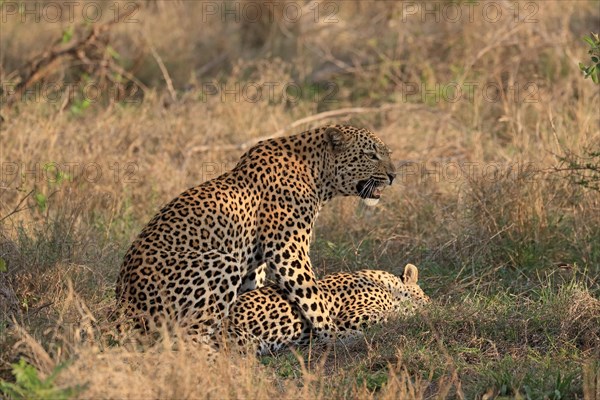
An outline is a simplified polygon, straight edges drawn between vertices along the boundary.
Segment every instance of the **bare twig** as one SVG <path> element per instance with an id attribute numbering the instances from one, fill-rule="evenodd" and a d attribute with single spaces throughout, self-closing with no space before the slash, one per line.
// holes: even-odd
<path id="1" fill-rule="evenodd" d="M 196 76 L 199 77 L 203 76 L 205 74 L 218 65 L 227 60 L 228 56 L 229 56 L 227 52 L 224 52 L 216 58 L 205 64 L 196 71 Z"/>
<path id="2" fill-rule="evenodd" d="M 167 69 L 160 56 L 154 47 L 154 46 L 150 45 L 150 50 L 162 73 L 164 78 L 167 85 L 167 88 L 173 100 L 177 102 L 177 95 L 173 85 L 172 80 Z"/>
<path id="3" fill-rule="evenodd" d="M 114 71 L 130 80 L 132 82 L 137 86 L 144 92 L 146 92 L 150 90 L 145 84 L 138 79 L 131 73 L 127 71 L 120 66 L 116 64 L 115 64 L 111 66 L 111 67 Z"/>
<path id="4" fill-rule="evenodd" d="M 21 206 L 25 201 L 34 191 L 33 189 L 23 197 L 12 211 L 5 216 L 4 215 L 1 219 L 0 217 L 0 222 L 1 222 L 8 218 L 12 215 L 27 209 L 30 207 L 25 207 L 21 208 Z"/>
<path id="5" fill-rule="evenodd" d="M 405 104 L 398 103 L 396 104 L 387 104 L 377 107 L 352 107 L 333 110 L 323 112 L 296 120 L 287 126 L 271 134 L 252 139 L 243 143 L 224 145 L 204 145 L 191 147 L 186 154 L 191 155 L 199 152 L 214 151 L 220 151 L 243 150 L 250 147 L 258 142 L 278 137 L 290 130 L 298 127 L 304 124 L 315 122 L 329 118 L 352 114 L 361 114 L 386 111 L 394 109 L 406 108 L 415 109 L 426 109 L 422 106 L 408 106 Z"/>
<path id="6" fill-rule="evenodd" d="M 66 45 L 57 44 L 29 62 L 21 69 L 24 73 L 19 82 L 15 85 L 14 92 L 9 95 L 6 101 L 7 106 L 12 105 L 17 99 L 21 98 L 24 92 L 34 84 L 45 77 L 50 71 L 52 66 L 63 56 L 70 56 L 77 59 L 83 48 L 87 47 L 97 39 L 100 34 L 107 30 L 111 23 L 107 24 L 94 26 L 86 36 L 80 40 L 74 41 L 70 44 Z"/>
<path id="7" fill-rule="evenodd" d="M 52 301 L 54 302 L 49 302 L 42 305 L 33 309 L 29 310 L 30 314 L 30 315 L 34 315 L 38 313 L 43 309 L 53 305 L 56 302 Z"/>
<path id="8" fill-rule="evenodd" d="M 86 51 L 103 47 L 102 41 L 100 37 L 104 33 L 113 25 L 127 18 L 127 17 L 137 10 L 133 9 L 128 12 L 124 13 L 117 18 L 106 23 L 102 24 L 93 25 L 87 34 L 78 40 L 73 40 L 66 44 L 61 43 L 62 38 L 57 40 L 53 47 L 37 56 L 22 67 L 17 74 L 20 78 L 16 84 L 13 91 L 6 97 L 6 105 L 11 106 L 17 99 L 21 98 L 26 91 L 37 82 L 43 79 L 52 72 L 54 65 L 60 62 L 62 58 L 67 57 L 77 60 L 77 59 L 86 64 L 94 64 L 86 55 Z M 102 65 L 111 69 L 112 65 Z"/>

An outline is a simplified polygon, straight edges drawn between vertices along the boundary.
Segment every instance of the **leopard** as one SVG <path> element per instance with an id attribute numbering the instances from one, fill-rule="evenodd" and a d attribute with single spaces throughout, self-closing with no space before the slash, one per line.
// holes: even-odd
<path id="1" fill-rule="evenodd" d="M 406 264 L 401 275 L 396 275 L 387 271 L 366 269 L 353 272 L 340 272 L 329 275 L 318 281 L 319 287 L 329 305 L 329 313 L 338 330 L 347 334 L 344 339 L 347 344 L 350 339 L 359 339 L 363 337 L 364 329 L 374 325 L 386 323 L 390 317 L 408 316 L 430 303 L 431 299 L 424 293 L 418 282 L 418 268 L 412 264 Z M 313 333 L 311 325 L 303 316 L 299 309 L 288 300 L 284 292 L 276 285 L 272 284 L 241 294 L 231 308 L 226 324 L 227 328 L 226 339 L 234 347 L 244 350 L 254 346 L 257 356 L 273 354 L 288 348 L 298 348 L 312 343 Z"/>
<path id="2" fill-rule="evenodd" d="M 244 153 L 234 168 L 215 178 L 188 189 L 163 206 L 141 231 L 124 255 L 116 285 L 115 317 L 127 321 L 129 327 L 146 332 L 174 328 L 187 335 L 206 337 L 218 332 L 232 305 L 240 294 L 264 285 L 265 273 L 269 273 L 288 301 L 295 305 L 318 337 L 324 340 L 334 340 L 337 331 L 329 313 L 329 306 L 316 280 L 309 255 L 310 245 L 318 213 L 327 202 L 336 197 L 353 196 L 361 198 L 369 205 L 375 205 L 396 177 L 396 170 L 391 158 L 391 149 L 374 133 L 366 128 L 338 124 L 322 126 L 289 136 L 280 136 L 260 141 Z"/>

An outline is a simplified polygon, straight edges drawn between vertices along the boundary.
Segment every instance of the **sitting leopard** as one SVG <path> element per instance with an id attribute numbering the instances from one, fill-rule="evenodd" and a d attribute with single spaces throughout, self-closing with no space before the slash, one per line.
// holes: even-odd
<path id="1" fill-rule="evenodd" d="M 347 333 L 346 337 L 361 336 L 361 329 L 374 324 L 387 321 L 388 317 L 396 315 L 408 315 L 430 301 L 418 284 L 418 268 L 411 264 L 406 264 L 401 277 L 388 272 L 373 270 L 363 270 L 351 273 L 343 272 L 330 275 L 317 282 L 329 306 L 330 315 L 340 332 Z M 311 326 L 295 306 L 287 300 L 284 292 L 274 284 L 241 294 L 231 308 L 227 324 L 227 339 L 241 346 L 256 345 L 258 354 L 262 355 L 278 351 L 289 346 L 305 345 L 310 341 L 312 331 Z"/>
<path id="2" fill-rule="evenodd" d="M 239 293 L 262 286 L 264 275 L 256 269 L 264 264 L 287 300 L 296 306 L 318 336 L 330 341 L 336 332 L 326 301 L 315 279 L 309 256 L 309 246 L 317 213 L 326 202 L 337 196 L 359 196 L 369 203 L 376 203 L 385 187 L 391 184 L 396 175 L 389 148 L 369 130 L 348 126 L 335 125 L 318 128 L 292 136 L 275 138 L 260 142 L 245 153 L 233 170 L 182 193 L 161 209 L 142 230 L 125 255 L 118 278 L 116 315 L 132 321 L 134 327 L 153 330 L 161 326 L 176 326 L 188 334 L 206 338 L 217 333 Z"/>

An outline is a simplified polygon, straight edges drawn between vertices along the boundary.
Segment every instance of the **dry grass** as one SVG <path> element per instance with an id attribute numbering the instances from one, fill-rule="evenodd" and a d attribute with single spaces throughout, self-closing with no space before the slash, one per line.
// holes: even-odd
<path id="1" fill-rule="evenodd" d="M 324 2 L 317 22 L 307 9 L 297 25 L 280 18 L 277 24 L 224 21 L 218 16 L 203 16 L 205 2 L 144 3 L 132 24 L 117 23 L 107 39 L 119 57 L 116 61 L 148 88 L 129 98 L 133 103 L 106 98 L 85 108 L 80 92 L 68 101 L 20 101 L 11 109 L 3 108 L 0 130 L 0 254 L 9 271 L 0 273 L 0 377 L 11 380 L 10 365 L 23 356 L 46 377 L 64 361 L 71 362 L 56 378 L 59 388 L 87 384 L 80 398 L 488 398 L 498 395 L 540 398 L 590 398 L 600 388 L 600 320 L 600 196 L 553 170 L 565 153 L 583 154 L 600 148 L 599 88 L 583 78 L 576 63 L 588 57 L 581 36 L 600 29 L 598 1 L 526 2 L 535 6 L 535 23 L 514 20 L 514 2 L 493 2 L 503 8 L 503 18 L 493 24 L 476 8 L 471 22 L 465 10 L 459 22 L 405 13 L 408 2 L 337 2 L 336 23 L 328 23 Z M 123 251 L 157 209 L 178 193 L 231 167 L 242 153 L 234 145 L 280 131 L 301 118 L 345 107 L 364 107 L 371 111 L 313 120 L 289 132 L 327 123 L 351 123 L 372 128 L 394 151 L 401 175 L 376 208 L 365 208 L 357 199 L 336 199 L 325 207 L 318 221 L 311 255 L 318 274 L 375 267 L 393 271 L 410 261 L 420 267 L 422 286 L 437 303 L 425 314 L 372 329 L 366 342 L 328 352 L 304 350 L 256 360 L 227 354 L 209 369 L 199 349 L 160 344 L 143 350 L 113 343 L 107 316 L 114 302 L 114 286 Z M 11 16 L 0 28 L 0 79 L 5 87 L 16 82 L 14 71 L 61 36 L 71 23 L 25 22 Z M 242 93 L 222 97 L 205 91 L 207 84 L 233 88 L 250 84 L 276 84 L 273 98 L 252 101 Z M 82 78 L 79 68 L 57 64 L 47 79 L 70 82 Z M 285 101 L 282 86 L 293 82 L 303 93 L 296 101 Z M 454 82 L 463 87 L 462 98 L 451 102 Z M 165 85 L 165 68 L 174 86 L 176 101 Z M 519 1 L 521 19 L 533 10 Z M 427 4 L 448 7 L 447 1 Z M 467 85 L 477 85 L 471 97 Z"/>

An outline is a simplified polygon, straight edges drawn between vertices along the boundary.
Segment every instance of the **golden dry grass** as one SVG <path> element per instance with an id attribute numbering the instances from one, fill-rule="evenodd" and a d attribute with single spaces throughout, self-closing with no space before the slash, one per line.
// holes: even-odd
<path id="1" fill-rule="evenodd" d="M 283 19 L 277 24 L 237 22 L 210 15 L 204 20 L 206 2 L 144 3 L 133 24 L 116 24 L 108 38 L 121 64 L 149 88 L 132 102 L 95 103 L 80 112 L 81 96 L 68 101 L 20 101 L 13 107 L 0 109 L 3 119 L 0 129 L 0 257 L 7 262 L 8 272 L 0 272 L 0 376 L 11 380 L 10 365 L 23 356 L 46 376 L 65 360 L 72 362 L 56 381 L 60 387 L 88 384 L 80 398 L 479 398 L 497 395 L 543 397 L 562 389 L 563 398 L 588 398 L 599 390 L 599 355 L 600 195 L 570 181 L 567 173 L 553 170 L 568 151 L 580 155 L 600 149 L 599 89 L 582 77 L 577 64 L 589 57 L 581 36 L 600 30 L 598 1 L 518 2 L 521 21 L 514 20 L 514 2 L 496 2 L 505 16 L 492 23 L 477 5 L 472 19 L 426 18 L 421 13 L 426 3 L 335 1 L 337 22 L 326 21 L 325 2 L 316 22 L 309 8 L 297 25 Z M 408 262 L 418 265 L 424 289 L 437 302 L 429 313 L 373 329 L 364 344 L 327 353 L 305 351 L 258 360 L 231 355 L 221 357 L 214 368 L 207 367 L 200 350 L 184 346 L 175 351 L 163 343 L 143 350 L 110 342 L 107 318 L 114 301 L 114 286 L 123 251 L 160 206 L 185 189 L 213 177 L 234 164 L 243 151 L 235 146 L 282 130 L 291 133 L 326 123 L 350 123 L 370 127 L 392 148 L 400 170 L 399 179 L 376 208 L 366 208 L 356 199 L 335 199 L 320 213 L 311 256 L 318 274 L 363 268 L 397 269 Z M 11 16 L 0 28 L 0 77 L 4 88 L 15 81 L 14 71 L 61 36 L 71 23 L 25 22 Z M 207 84 L 227 87 L 276 84 L 273 98 L 252 101 L 240 91 L 237 98 L 206 93 Z M 288 129 L 296 120 L 347 107 L 360 107 L 363 111 L 315 119 Z M 77 79 L 77 69 L 56 65 L 49 79 Z M 178 98 L 173 100 L 152 48 L 164 63 Z M 285 102 L 284 84 L 299 85 L 303 97 Z M 457 102 L 451 100 L 456 83 L 464 90 Z M 426 7 L 448 7 L 449 2 L 429 2 Z M 417 14 L 406 14 L 410 5 L 419 6 Z M 522 21 L 534 9 L 533 21 Z"/>

